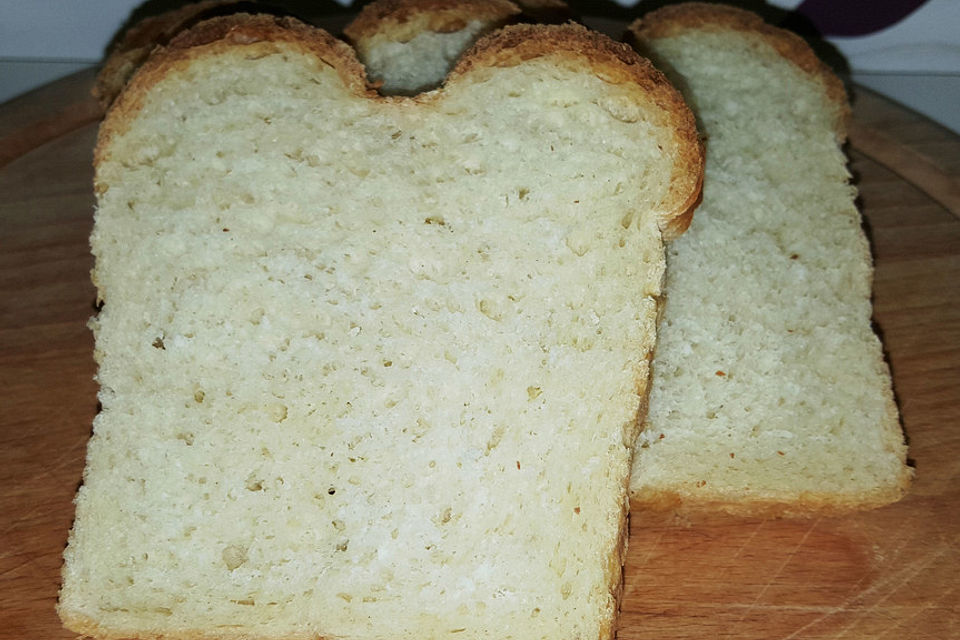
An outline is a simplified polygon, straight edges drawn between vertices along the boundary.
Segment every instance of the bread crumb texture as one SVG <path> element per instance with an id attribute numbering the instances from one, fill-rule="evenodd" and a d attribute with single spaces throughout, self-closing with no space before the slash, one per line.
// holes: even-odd
<path id="1" fill-rule="evenodd" d="M 624 118 L 609 106 L 644 98 L 635 85 L 606 83 L 589 68 L 535 56 L 509 67 L 468 69 L 442 91 L 415 100 L 373 98 L 346 87 L 341 72 L 294 39 L 203 44 L 168 66 L 148 64 L 108 121 L 97 165 L 98 204 L 92 242 L 103 309 L 93 321 L 101 401 L 66 559 L 59 612 L 73 630 L 102 637 L 305 638 L 598 638 L 613 633 L 631 448 L 645 391 L 664 261 L 655 212 L 670 188 L 676 138 L 652 103 Z"/>
<path id="2" fill-rule="evenodd" d="M 480 36 L 491 29 L 494 25 L 481 20 L 470 20 L 460 29 L 448 32 L 425 31 L 405 41 L 383 40 L 365 52 L 361 59 L 368 70 L 370 81 L 380 83 L 383 94 L 412 95 L 434 88 L 440 84 L 452 68 L 462 52 L 469 48 Z"/>
<path id="3" fill-rule="evenodd" d="M 775 51 L 764 38 L 749 31 L 678 29 L 672 35 L 643 42 L 684 92 L 708 138 L 704 198 L 688 233 L 669 246 L 666 302 L 655 360 L 649 413 L 636 458 L 631 488 L 634 501 L 647 505 L 721 506 L 737 512 L 770 507 L 773 512 L 798 513 L 875 506 L 900 498 L 909 479 L 904 446 L 881 344 L 871 328 L 871 260 L 844 157 L 836 139 L 837 114 L 846 108 L 830 99 L 824 83 Z"/>
<path id="4" fill-rule="evenodd" d="M 378 0 L 365 6 L 360 13 L 344 30 L 366 68 L 369 80 L 378 84 L 382 93 L 389 95 L 413 95 L 440 85 L 457 60 L 480 36 L 519 18 L 521 9 L 513 3 L 505 0 Z"/>

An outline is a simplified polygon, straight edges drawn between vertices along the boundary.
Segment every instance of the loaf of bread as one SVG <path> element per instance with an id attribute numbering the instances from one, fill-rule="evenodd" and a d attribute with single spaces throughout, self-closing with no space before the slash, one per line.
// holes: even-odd
<path id="1" fill-rule="evenodd" d="M 698 196 L 704 162 L 693 117 L 676 91 L 632 49 L 577 26 L 511 26 L 483 39 L 460 62 L 443 89 L 415 98 L 382 98 L 369 85 L 351 47 L 324 32 L 288 19 L 241 15 L 202 22 L 154 53 L 125 87 L 101 127 L 95 158 L 96 218 L 91 240 L 101 310 L 93 321 L 102 409 L 96 417 L 65 560 L 58 612 L 69 629 L 94 638 L 516 638 L 609 638 L 613 632 L 620 584 L 630 463 L 645 400 L 664 265 L 663 238 L 684 230 Z"/>
<path id="2" fill-rule="evenodd" d="M 843 86 L 797 35 L 769 26 L 752 13 L 726 6 L 691 3 L 659 9 L 630 27 L 640 46 L 684 92 L 707 138 L 707 163 L 703 203 L 689 232 L 669 247 L 665 306 L 655 360 L 649 412 L 638 447 L 631 486 L 632 503 L 643 507 L 720 509 L 747 514 L 799 514 L 835 512 L 878 506 L 901 498 L 912 476 L 881 344 L 871 327 L 872 262 L 842 149 L 848 106 Z"/>
<path id="3" fill-rule="evenodd" d="M 387 95 L 412 95 L 435 88 L 441 84 L 460 56 L 482 36 L 508 23 L 517 21 L 522 12 L 518 5 L 508 0 L 376 0 L 363 8 L 358 15 L 344 30 L 344 34 L 354 47 L 360 60 L 366 68 L 369 80 L 379 86 L 381 92 Z"/>

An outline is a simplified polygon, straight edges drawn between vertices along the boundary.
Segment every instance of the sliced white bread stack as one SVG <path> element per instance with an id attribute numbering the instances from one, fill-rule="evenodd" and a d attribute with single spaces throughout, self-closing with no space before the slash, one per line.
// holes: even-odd
<path id="1" fill-rule="evenodd" d="M 294 20 L 240 15 L 201 23 L 153 54 L 120 95 L 102 125 L 95 158 L 97 211 L 91 242 L 102 309 L 93 322 L 102 410 L 97 416 L 65 562 L 59 614 L 72 631 L 96 638 L 552 638 L 611 638 L 620 586 L 630 461 L 645 401 L 665 259 L 662 240 L 685 229 L 702 180 L 702 154 L 692 116 L 675 90 L 630 48 L 578 27 L 511 27 L 483 40 L 461 60 L 442 90 L 416 98 L 382 98 L 364 81 L 364 70 L 348 45 Z"/>
<path id="2" fill-rule="evenodd" d="M 870 324 L 871 261 L 841 148 L 849 108 L 842 84 L 797 35 L 766 25 L 756 14 L 721 5 L 686 3 L 654 12 L 631 30 L 642 46 L 687 93 L 710 139 L 708 200 L 695 231 L 671 249 L 666 338 L 654 377 L 654 405 L 633 470 L 633 504 L 643 507 L 723 510 L 748 515 L 799 515 L 835 513 L 883 505 L 901 497 L 911 479 L 887 367 Z M 377 69 L 398 92 L 415 92 L 407 71 L 390 77 L 391 69 Z M 429 21 L 431 2 L 406 0 L 404 13 L 417 12 L 421 24 Z M 389 34 L 395 2 L 376 2 Z M 422 52 L 411 51 L 405 67 L 416 69 Z"/>
<path id="3" fill-rule="evenodd" d="M 872 261 L 842 149 L 848 106 L 843 86 L 797 35 L 769 26 L 752 13 L 720 5 L 690 3 L 657 10 L 630 27 L 642 52 L 648 53 L 684 93 L 707 137 L 707 164 L 703 203 L 689 232 L 669 247 L 666 303 L 656 353 L 649 414 L 640 439 L 631 486 L 633 504 L 646 507 L 719 509 L 746 514 L 799 514 L 839 512 L 882 505 L 902 497 L 911 475 L 882 346 L 871 326 Z"/>

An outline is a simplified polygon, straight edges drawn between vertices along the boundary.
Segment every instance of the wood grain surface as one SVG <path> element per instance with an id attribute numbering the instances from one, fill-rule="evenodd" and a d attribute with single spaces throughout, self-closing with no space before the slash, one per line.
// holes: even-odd
<path id="1" fill-rule="evenodd" d="M 960 638 L 960 249 L 960 137 L 870 92 L 856 91 L 849 153 L 876 259 L 875 316 L 888 352 L 917 479 L 908 496 L 894 506 L 841 518 L 805 520 L 741 520 L 706 516 L 694 521 L 672 514 L 632 513 L 620 640 L 716 638 L 773 639 Z M 85 446 L 97 406 L 91 336 L 85 325 L 94 304 L 87 239 L 92 223 L 92 153 L 98 112 L 87 94 L 93 74 L 83 72 L 0 107 L 0 491 L 0 640 L 71 638 L 54 613 L 62 554 L 73 513 L 72 498 L 81 478 Z"/>

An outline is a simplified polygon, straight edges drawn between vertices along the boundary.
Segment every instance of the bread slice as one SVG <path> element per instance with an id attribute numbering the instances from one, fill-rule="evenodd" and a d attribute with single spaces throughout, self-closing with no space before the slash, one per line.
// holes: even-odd
<path id="1" fill-rule="evenodd" d="M 95 280 L 103 307 L 93 321 L 102 410 L 96 418 L 65 561 L 58 612 L 69 629 L 95 638 L 552 638 L 611 638 L 620 586 L 630 461 L 645 397 L 664 262 L 662 238 L 685 228 L 702 179 L 702 154 L 692 116 L 675 90 L 631 49 L 577 26 L 510 27 L 483 40 L 457 65 L 444 89 L 414 98 L 382 98 L 364 82 L 363 69 L 347 44 L 290 19 L 238 15 L 201 23 L 152 55 L 116 101 L 101 128 L 96 154 Z"/>
<path id="2" fill-rule="evenodd" d="M 797 35 L 767 25 L 753 13 L 725 6 L 690 3 L 656 10 L 630 27 L 640 45 L 683 91 L 708 139 L 704 199 L 691 230 L 668 248 L 667 298 L 655 360 L 649 412 L 634 463 L 631 497 L 640 507 L 714 509 L 751 514 L 796 514 L 835 512 L 878 506 L 901 498 L 912 477 L 881 344 L 871 327 L 871 258 L 842 149 L 848 106 L 842 84 Z"/>
<path id="3" fill-rule="evenodd" d="M 482 36 L 504 25 L 518 20 L 522 12 L 518 5 L 508 0 L 377 0 L 364 7 L 353 21 L 345 27 L 344 34 L 354 47 L 367 72 L 370 81 L 378 85 L 384 95 L 412 95 L 438 87 L 462 54 Z"/>

